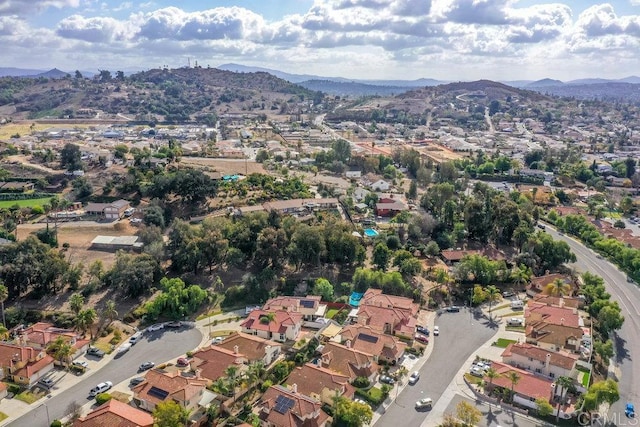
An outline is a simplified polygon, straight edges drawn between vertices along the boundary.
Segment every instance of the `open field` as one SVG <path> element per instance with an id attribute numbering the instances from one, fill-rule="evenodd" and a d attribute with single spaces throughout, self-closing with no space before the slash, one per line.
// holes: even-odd
<path id="1" fill-rule="evenodd" d="M 196 157 L 185 157 L 187 156 L 181 158 L 180 163 L 186 165 L 205 167 L 209 167 L 214 171 L 222 173 L 223 175 L 230 174 L 239 174 L 266 173 L 266 172 L 261 164 L 254 161 L 247 161 L 240 159 L 220 159 Z"/>
<path id="2" fill-rule="evenodd" d="M 9 123 L 0 127 L 0 140 L 6 140 L 10 139 L 13 135 L 18 134 L 22 136 L 30 135 L 32 131 L 31 127 L 32 123 L 28 122 L 17 122 L 13 123 Z M 50 127 L 52 125 L 40 124 L 35 124 L 33 131 L 41 131 Z"/>
<path id="3" fill-rule="evenodd" d="M 4 200 L 0 201 L 0 208 L 9 208 L 17 204 L 18 206 L 23 207 L 43 206 L 45 204 L 49 204 L 52 197 L 47 197 L 45 198 L 30 199 L 16 200 Z"/>

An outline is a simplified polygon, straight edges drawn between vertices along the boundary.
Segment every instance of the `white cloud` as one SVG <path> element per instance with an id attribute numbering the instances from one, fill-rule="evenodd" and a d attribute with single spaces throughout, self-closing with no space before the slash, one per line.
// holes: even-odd
<path id="1" fill-rule="evenodd" d="M 58 8 L 71 7 L 76 8 L 80 7 L 81 0 L 2 0 L 0 3 L 0 15 L 26 15 L 33 12 L 39 12 L 50 7 Z"/>
<path id="2" fill-rule="evenodd" d="M 73 15 L 59 22 L 56 33 L 63 38 L 76 39 L 94 43 L 107 43 L 117 41 L 122 41 L 128 38 L 128 25 L 113 18 L 105 17 L 85 18 L 79 15 Z"/>

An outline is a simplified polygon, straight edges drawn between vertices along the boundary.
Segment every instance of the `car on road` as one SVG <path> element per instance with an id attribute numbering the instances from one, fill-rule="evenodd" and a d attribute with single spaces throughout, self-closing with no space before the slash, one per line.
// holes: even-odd
<path id="1" fill-rule="evenodd" d="M 95 347 L 91 347 L 87 350 L 86 354 L 92 356 L 102 358 L 105 354 L 105 352 Z"/>
<path id="2" fill-rule="evenodd" d="M 451 313 L 454 312 L 460 312 L 460 307 L 456 306 L 450 306 L 446 308 L 446 311 Z"/>
<path id="3" fill-rule="evenodd" d="M 146 330 L 148 332 L 153 332 L 161 330 L 165 327 L 165 324 L 163 323 L 157 323 L 159 324 L 154 324 L 149 326 Z"/>
<path id="4" fill-rule="evenodd" d="M 439 326 L 435 325 L 437 326 L 434 326 L 433 331 L 433 335 L 435 336 L 439 336 Z"/>
<path id="5" fill-rule="evenodd" d="M 137 332 L 130 337 L 128 341 L 131 345 L 135 345 L 136 343 L 142 339 L 142 332 Z"/>
<path id="6" fill-rule="evenodd" d="M 410 376 L 408 382 L 411 385 L 413 385 L 417 383 L 420 377 L 419 372 L 415 371 Z"/>
<path id="7" fill-rule="evenodd" d="M 179 366 L 184 367 L 189 365 L 189 362 L 187 358 L 181 357 L 177 359 L 177 366 Z"/>
<path id="8" fill-rule="evenodd" d="M 74 366 L 80 367 L 85 369 L 88 368 L 88 364 L 86 361 L 74 360 L 72 363 L 73 367 Z"/>
<path id="9" fill-rule="evenodd" d="M 174 329 L 181 328 L 183 325 L 184 324 L 180 321 L 175 321 L 167 323 L 165 327 Z"/>
<path id="10" fill-rule="evenodd" d="M 129 383 L 131 387 L 139 384 L 145 381 L 145 378 L 140 376 L 141 377 L 135 377 L 131 379 Z"/>
<path id="11" fill-rule="evenodd" d="M 391 385 L 395 384 L 395 380 L 391 377 L 386 375 L 381 375 L 379 379 L 380 382 L 386 384 Z"/>
<path id="12" fill-rule="evenodd" d="M 132 343 L 128 342 L 123 343 L 118 349 L 116 353 L 116 356 L 120 356 L 124 354 L 130 350 L 132 346 Z"/>
<path id="13" fill-rule="evenodd" d="M 42 379 L 37 382 L 37 385 L 43 388 L 49 389 L 53 387 L 54 383 L 55 382 L 51 379 Z"/>
<path id="14" fill-rule="evenodd" d="M 428 328 L 418 325 L 416 328 L 416 330 L 417 332 L 427 336 L 431 335 L 430 334 L 430 332 Z"/>
<path id="15" fill-rule="evenodd" d="M 101 393 L 103 393 L 107 391 L 113 387 L 113 383 L 111 381 L 107 381 L 105 382 L 99 383 L 96 387 L 92 388 L 89 393 L 90 397 L 94 397 Z"/>
<path id="16" fill-rule="evenodd" d="M 416 410 L 425 409 L 431 409 L 433 405 L 433 402 L 431 398 L 423 398 L 416 402 L 415 406 Z"/>
<path id="17" fill-rule="evenodd" d="M 424 344 L 428 344 L 428 338 L 425 336 L 420 334 L 416 334 L 414 337 L 415 340 Z"/>
<path id="18" fill-rule="evenodd" d="M 630 418 L 634 418 L 635 416 L 635 411 L 634 404 L 632 403 L 627 403 L 625 409 L 625 415 Z"/>
<path id="19" fill-rule="evenodd" d="M 145 362 L 140 365 L 138 369 L 138 371 L 145 371 L 150 369 L 154 367 L 156 363 L 148 361 L 150 362 Z"/>

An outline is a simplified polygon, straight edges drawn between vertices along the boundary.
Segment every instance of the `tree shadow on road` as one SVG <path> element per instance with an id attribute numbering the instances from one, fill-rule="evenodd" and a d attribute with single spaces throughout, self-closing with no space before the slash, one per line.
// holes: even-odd
<path id="1" fill-rule="evenodd" d="M 626 340 L 622 339 L 616 333 L 614 336 L 615 353 L 616 363 L 620 363 L 625 360 L 632 360 L 628 351 L 626 347 Z"/>

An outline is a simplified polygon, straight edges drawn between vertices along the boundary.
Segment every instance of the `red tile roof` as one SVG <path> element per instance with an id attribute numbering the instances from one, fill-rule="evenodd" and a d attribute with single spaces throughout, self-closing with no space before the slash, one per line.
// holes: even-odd
<path id="1" fill-rule="evenodd" d="M 353 398 L 355 389 L 349 383 L 350 379 L 349 376 L 341 374 L 332 370 L 314 365 L 316 364 L 308 363 L 300 367 L 294 368 L 284 384 L 290 388 L 295 384 L 298 393 L 315 398 L 320 398 L 324 389 L 333 391 L 337 390 L 339 395 L 344 396 L 350 399 Z"/>
<path id="2" fill-rule="evenodd" d="M 302 322 L 302 314 L 294 312 L 289 312 L 281 310 L 274 311 L 254 310 L 249 315 L 241 324 L 241 327 L 248 329 L 271 332 L 272 333 L 285 333 L 288 327 L 291 327 Z M 269 322 L 261 322 L 260 318 L 271 313 L 275 315 L 274 320 Z"/>
<path id="3" fill-rule="evenodd" d="M 172 399 L 178 402 L 185 402 L 189 401 L 203 390 L 207 383 L 207 379 L 189 378 L 181 376 L 179 372 L 168 372 L 154 368 L 145 375 L 145 381 L 133 388 L 135 398 L 156 404 L 167 399 Z M 164 399 L 159 398 L 157 393 L 148 393 L 154 387 L 168 393 Z"/>
<path id="4" fill-rule="evenodd" d="M 48 365 L 53 364 L 54 358 L 48 355 L 41 349 L 37 349 L 27 346 L 21 346 L 0 342 L 0 367 L 9 368 L 12 372 L 12 374 L 26 378 L 30 378 L 36 373 Z"/>
<path id="5" fill-rule="evenodd" d="M 383 333 L 388 333 L 387 325 L 390 325 L 391 329 L 390 333 L 398 334 L 410 337 L 412 337 L 415 331 L 416 323 L 415 317 L 408 311 L 400 309 L 374 306 L 361 305 L 358 311 L 358 323 L 369 326 L 376 331 Z"/>
<path id="6" fill-rule="evenodd" d="M 212 381 L 224 376 L 224 372 L 229 366 L 234 365 L 240 366 L 247 362 L 246 356 L 239 352 L 235 354 L 233 350 L 229 350 L 219 345 L 212 345 L 199 350 L 193 354 L 193 360 L 191 363 L 192 368 L 199 370 L 202 377 Z"/>
<path id="7" fill-rule="evenodd" d="M 277 427 L 320 427 L 325 425 L 329 417 L 321 408 L 321 404 L 319 401 L 281 386 L 271 386 L 264 394 L 259 404 L 260 410 L 260 419 L 272 426 Z M 283 398 L 292 400 L 292 406 L 285 410 L 277 405 L 276 401 Z"/>
<path id="8" fill-rule="evenodd" d="M 556 352 L 547 350 L 528 343 L 513 343 L 508 345 L 502 354 L 502 358 L 508 358 L 515 354 L 528 358 L 542 362 L 546 362 L 548 356 L 549 356 L 549 365 L 557 366 L 567 370 L 573 369 L 579 356 L 563 352 Z"/>
<path id="9" fill-rule="evenodd" d="M 369 378 L 377 369 L 378 367 L 374 360 L 373 355 L 333 342 L 328 342 L 323 346 L 321 360 L 323 366 L 332 370 L 348 376 L 352 380 L 360 376 Z"/>
<path id="10" fill-rule="evenodd" d="M 315 312 L 320 304 L 321 298 L 320 296 L 314 296 L 310 295 L 305 297 L 287 296 L 279 296 L 268 300 L 263 306 L 263 310 L 268 311 L 282 310 L 289 311 L 301 311 L 300 303 L 304 300 L 313 302 L 313 307 L 303 307 L 306 309 L 310 309 Z"/>
<path id="11" fill-rule="evenodd" d="M 85 416 L 75 421 L 73 427 L 152 427 L 154 423 L 153 417 L 148 413 L 116 400 L 113 398 Z"/>
<path id="12" fill-rule="evenodd" d="M 530 299 L 525 307 L 525 312 L 524 316 L 527 322 L 537 322 L 542 321 L 548 324 L 565 326 L 577 328 L 580 327 L 580 316 L 574 309 L 561 307 L 551 306 L 531 300 Z"/>
<path id="13" fill-rule="evenodd" d="M 491 366 L 500 376 L 492 381 L 492 385 L 502 387 L 510 390 L 512 386 L 511 382 L 508 378 L 509 372 L 515 372 L 520 378 L 518 382 L 514 387 L 515 392 L 525 397 L 535 399 L 542 398 L 548 401 L 552 394 L 552 388 L 553 382 L 536 376 L 526 371 L 498 362 L 492 362 Z M 488 383 L 491 381 L 486 376 L 484 380 Z"/>
<path id="14" fill-rule="evenodd" d="M 261 360 L 265 355 L 266 347 L 281 347 L 279 343 L 256 336 L 239 332 L 237 332 L 224 339 L 222 343 L 217 344 L 217 346 L 233 352 L 237 346 L 239 354 L 241 354 L 250 362 Z"/>
<path id="15" fill-rule="evenodd" d="M 366 305 L 380 307 L 395 308 L 407 311 L 414 315 L 418 313 L 419 307 L 412 299 L 404 297 L 385 294 L 379 289 L 369 288 L 362 297 L 360 301 L 360 306 Z"/>
<path id="16" fill-rule="evenodd" d="M 401 357 L 407 345 L 393 336 L 384 334 L 375 330 L 369 326 L 356 324 L 346 326 L 342 329 L 341 334 L 342 342 L 349 340 L 352 348 L 374 355 L 382 355 L 386 358 L 396 360 Z"/>

